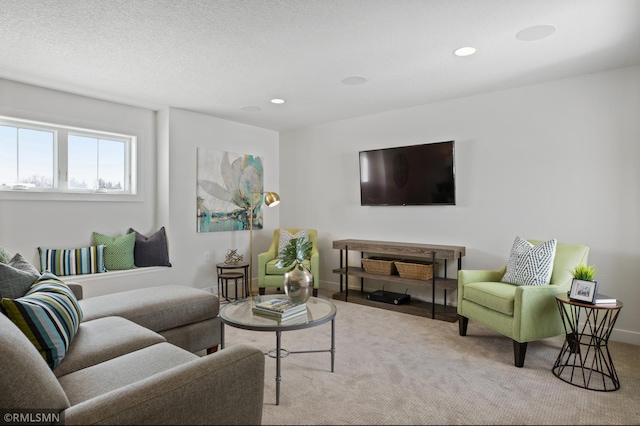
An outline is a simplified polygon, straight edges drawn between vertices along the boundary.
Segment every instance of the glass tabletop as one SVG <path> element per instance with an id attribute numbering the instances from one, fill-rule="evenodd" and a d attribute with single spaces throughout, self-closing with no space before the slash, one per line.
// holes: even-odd
<path id="1" fill-rule="evenodd" d="M 319 297 L 312 297 L 307 300 L 306 304 L 307 310 L 306 315 L 298 315 L 288 319 L 271 318 L 258 314 L 254 314 L 252 310 L 256 303 L 266 300 L 276 298 L 286 298 L 286 296 L 280 295 L 264 295 L 260 296 L 255 296 L 233 302 L 221 308 L 219 315 L 223 323 L 239 328 L 260 331 L 281 331 L 301 329 L 312 327 L 325 323 L 335 318 L 337 309 L 331 301 L 325 298 Z"/>

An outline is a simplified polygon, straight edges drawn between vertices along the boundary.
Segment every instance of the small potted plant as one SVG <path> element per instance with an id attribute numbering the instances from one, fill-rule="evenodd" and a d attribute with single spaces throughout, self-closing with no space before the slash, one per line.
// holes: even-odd
<path id="1" fill-rule="evenodd" d="M 292 299 L 297 301 L 306 302 L 313 292 L 314 282 L 313 276 L 303 263 L 309 257 L 313 247 L 313 243 L 309 239 L 293 238 L 279 253 L 280 258 L 276 264 L 277 268 L 284 268 L 289 271 L 285 273 L 283 284 L 287 295 Z"/>
<path id="2" fill-rule="evenodd" d="M 595 275 L 596 269 L 594 265 L 588 266 L 584 264 L 578 264 L 571 272 L 575 279 L 586 281 L 593 281 Z"/>
<path id="3" fill-rule="evenodd" d="M 573 278 L 570 290 L 568 294 L 570 299 L 590 303 L 594 303 L 597 295 L 598 283 L 594 280 L 596 269 L 594 265 L 588 266 L 584 264 L 579 264 L 570 271 L 574 278 Z"/>

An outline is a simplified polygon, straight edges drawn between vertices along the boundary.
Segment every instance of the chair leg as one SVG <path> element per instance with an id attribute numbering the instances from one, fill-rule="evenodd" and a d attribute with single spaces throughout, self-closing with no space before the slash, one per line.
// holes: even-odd
<path id="1" fill-rule="evenodd" d="M 469 319 L 463 316 L 459 315 L 458 314 L 459 330 L 459 335 L 462 336 L 466 336 L 467 334 L 467 330 Z"/>
<path id="2" fill-rule="evenodd" d="M 513 340 L 514 354 L 514 362 L 516 367 L 522 368 L 524 364 L 527 346 L 527 342 L 523 342 L 523 343 Z"/>
<path id="3" fill-rule="evenodd" d="M 318 295 L 318 289 L 314 288 L 313 291 L 313 297 L 317 297 Z"/>
<path id="4" fill-rule="evenodd" d="M 266 288 L 264 287 L 259 287 L 259 295 L 265 295 Z"/>
<path id="5" fill-rule="evenodd" d="M 213 353 L 217 352 L 219 346 L 217 345 L 213 347 L 207 349 L 207 355 L 209 355 Z"/>

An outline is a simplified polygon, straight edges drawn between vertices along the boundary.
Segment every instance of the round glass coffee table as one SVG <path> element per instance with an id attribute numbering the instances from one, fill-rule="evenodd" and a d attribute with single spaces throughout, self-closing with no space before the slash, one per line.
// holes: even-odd
<path id="1" fill-rule="evenodd" d="M 281 365 L 281 359 L 291 354 L 298 353 L 308 353 L 331 352 L 331 372 L 334 372 L 335 350 L 335 319 L 337 310 L 335 305 L 328 299 L 317 297 L 310 297 L 306 303 L 307 310 L 306 315 L 298 315 L 292 318 L 283 320 L 268 317 L 258 314 L 254 314 L 252 310 L 256 303 L 273 298 L 285 298 L 285 295 L 262 295 L 236 301 L 222 307 L 219 314 L 222 322 L 221 331 L 221 349 L 225 348 L 225 339 L 224 326 L 228 325 L 237 328 L 256 331 L 268 331 L 276 333 L 276 348 L 264 354 L 276 358 L 276 405 L 279 405 L 280 399 Z M 288 351 L 281 347 L 281 332 L 286 331 L 296 330 L 314 327 L 328 322 L 331 321 L 331 348 L 323 350 L 297 351 Z"/>

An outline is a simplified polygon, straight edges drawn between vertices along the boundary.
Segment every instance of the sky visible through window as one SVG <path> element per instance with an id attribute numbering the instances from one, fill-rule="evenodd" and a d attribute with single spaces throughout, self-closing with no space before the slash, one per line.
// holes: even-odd
<path id="1" fill-rule="evenodd" d="M 54 132 L 19 128 L 8 126 L 0 126 L 0 185 L 13 185 L 17 183 L 25 183 L 44 188 L 52 188 L 56 168 L 54 162 Z M 125 142 L 68 134 L 68 189 L 94 189 L 123 190 L 125 186 Z"/>

